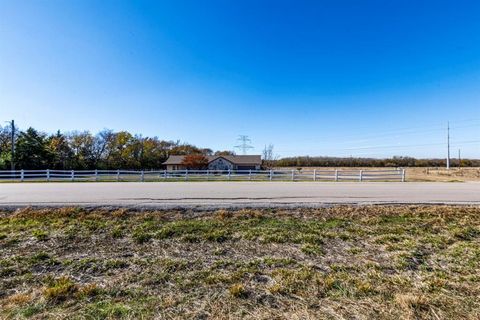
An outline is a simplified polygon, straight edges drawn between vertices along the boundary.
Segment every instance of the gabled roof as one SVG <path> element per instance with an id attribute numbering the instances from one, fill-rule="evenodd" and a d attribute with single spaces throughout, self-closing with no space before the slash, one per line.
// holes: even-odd
<path id="1" fill-rule="evenodd" d="M 218 156 L 206 156 L 209 163 L 219 158 L 222 158 L 234 164 L 239 165 L 260 165 L 262 162 L 260 155 L 237 155 L 233 156 L 229 155 L 220 155 Z M 181 165 L 185 156 L 183 155 L 171 155 L 162 165 Z"/>

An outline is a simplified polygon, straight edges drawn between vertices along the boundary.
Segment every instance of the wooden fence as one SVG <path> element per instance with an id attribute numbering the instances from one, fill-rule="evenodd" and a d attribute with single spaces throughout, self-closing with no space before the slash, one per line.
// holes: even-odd
<path id="1" fill-rule="evenodd" d="M 78 181 L 190 181 L 213 181 L 217 180 L 222 181 L 357 181 L 361 182 L 368 181 L 405 181 L 405 169 L 399 167 L 398 169 L 370 170 L 344 170 L 326 169 L 304 170 L 231 170 L 220 171 L 210 170 L 159 170 L 155 171 L 123 170 L 32 170 L 0 171 L 0 181 L 69 181 L 73 182 Z"/>

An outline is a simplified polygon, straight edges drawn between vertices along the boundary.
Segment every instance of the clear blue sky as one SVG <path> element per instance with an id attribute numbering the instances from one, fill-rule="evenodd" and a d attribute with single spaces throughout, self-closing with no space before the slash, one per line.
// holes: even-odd
<path id="1" fill-rule="evenodd" d="M 47 132 L 79 130 L 99 131 L 104 128 L 123 130 L 164 139 L 177 139 L 213 149 L 232 149 L 238 134 L 250 135 L 257 154 L 267 143 L 273 143 L 279 155 L 383 156 L 406 155 L 421 157 L 445 157 L 445 127 L 449 119 L 452 126 L 452 155 L 460 148 L 465 157 L 480 157 L 480 1 L 337 0 L 323 1 L 176 1 L 0 0 L 0 121 L 15 119 L 21 129 L 31 126 Z"/>

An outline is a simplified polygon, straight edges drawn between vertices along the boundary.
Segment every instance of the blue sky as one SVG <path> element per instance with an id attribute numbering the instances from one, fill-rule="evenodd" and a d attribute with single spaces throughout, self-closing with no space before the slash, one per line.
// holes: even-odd
<path id="1" fill-rule="evenodd" d="M 480 157 L 480 1 L 411 1 L 405 0 L 379 1 L 140 1 L 38 0 L 12 1 L 0 0 L 0 121 L 14 119 L 22 129 L 32 126 L 46 132 L 80 130 L 98 131 L 104 128 L 123 130 L 164 139 L 180 140 L 215 149 L 232 149 L 239 134 L 249 135 L 258 154 L 267 143 L 273 143 L 279 156 L 302 155 L 359 156 L 386 157 L 396 155 L 423 157 L 445 157 L 446 123 L 451 121 L 452 155 L 460 148 L 465 157 Z"/>

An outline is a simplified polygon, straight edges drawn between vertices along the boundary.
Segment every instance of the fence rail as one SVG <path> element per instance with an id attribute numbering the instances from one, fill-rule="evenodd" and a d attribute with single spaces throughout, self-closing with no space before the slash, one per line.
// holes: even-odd
<path id="1" fill-rule="evenodd" d="M 217 180 L 228 181 L 337 181 L 405 181 L 405 169 L 399 167 L 398 169 L 372 170 L 347 170 L 325 169 L 303 170 L 226 170 L 223 171 L 215 170 L 158 170 L 154 171 L 118 170 L 30 170 L 0 171 L 0 181 L 72 181 L 152 181 L 213 181 Z"/>

